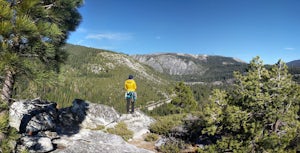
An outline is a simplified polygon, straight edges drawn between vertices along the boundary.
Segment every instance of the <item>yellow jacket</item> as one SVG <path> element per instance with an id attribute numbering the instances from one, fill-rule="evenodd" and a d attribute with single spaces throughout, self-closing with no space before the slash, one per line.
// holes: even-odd
<path id="1" fill-rule="evenodd" d="M 131 91 L 135 91 L 137 87 L 135 81 L 133 79 L 129 79 L 125 81 L 125 88 L 128 92 Z"/>

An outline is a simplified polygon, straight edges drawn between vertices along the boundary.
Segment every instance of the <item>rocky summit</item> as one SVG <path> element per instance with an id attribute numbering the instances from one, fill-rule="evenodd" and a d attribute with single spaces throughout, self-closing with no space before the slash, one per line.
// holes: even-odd
<path id="1" fill-rule="evenodd" d="M 65 108 L 58 109 L 55 102 L 50 102 L 39 99 L 34 99 L 32 100 L 23 100 L 15 102 L 10 106 L 9 116 L 10 118 L 10 126 L 15 127 L 22 137 L 16 142 L 16 152 L 20 152 L 27 149 L 30 152 L 44 152 L 67 153 L 92 153 L 96 152 L 109 153 L 151 153 L 151 151 L 140 148 L 126 142 L 121 136 L 110 134 L 97 129 L 100 125 L 104 128 L 111 128 L 123 121 L 134 134 L 132 139 L 139 138 L 145 133 L 149 132 L 148 126 L 155 120 L 138 111 L 133 114 L 120 114 L 111 107 L 105 105 L 97 104 L 78 99 L 74 99 L 72 106 Z"/>

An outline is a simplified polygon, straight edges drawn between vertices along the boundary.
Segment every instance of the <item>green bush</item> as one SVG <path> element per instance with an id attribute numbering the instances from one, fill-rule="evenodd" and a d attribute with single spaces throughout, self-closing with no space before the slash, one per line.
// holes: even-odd
<path id="1" fill-rule="evenodd" d="M 153 109 L 153 110 L 148 112 L 149 115 L 154 116 L 164 116 L 174 114 L 179 114 L 181 112 L 181 108 L 174 105 L 170 103 L 166 103 L 158 107 Z"/>
<path id="2" fill-rule="evenodd" d="M 128 140 L 133 137 L 133 132 L 128 129 L 126 124 L 124 122 L 120 122 L 114 127 L 116 128 L 111 128 L 107 129 L 107 132 L 113 134 L 119 135 L 120 136 L 125 140 L 127 141 Z"/>
<path id="3" fill-rule="evenodd" d="M 154 133 L 159 134 L 167 135 L 172 128 L 177 126 L 181 124 L 182 124 L 182 119 L 183 119 L 185 115 L 183 114 L 172 114 L 174 115 L 170 115 L 161 117 L 157 117 L 155 122 L 150 125 L 150 131 Z"/>
<path id="4" fill-rule="evenodd" d="M 0 101 L 0 112 L 2 112 L 4 110 L 8 110 L 8 104 L 4 102 Z"/>
<path id="5" fill-rule="evenodd" d="M 20 152 L 22 153 L 28 153 L 30 152 L 26 149 L 25 149 Z"/>
<path id="6" fill-rule="evenodd" d="M 147 134 L 144 140 L 148 142 L 152 141 L 156 141 L 159 137 L 157 134 L 151 133 L 149 134 Z"/>
<path id="7" fill-rule="evenodd" d="M 1 148 L 3 153 L 8 153 L 13 152 L 14 147 L 15 147 L 12 142 L 16 141 L 20 136 L 15 128 L 7 127 L 4 132 L 4 133 L 6 136 L 6 138 L 1 142 L 0 147 Z"/>
<path id="8" fill-rule="evenodd" d="M 105 126 L 103 125 L 99 125 L 95 128 L 90 129 L 93 130 L 104 130 L 105 128 Z"/>
<path id="9" fill-rule="evenodd" d="M 2 152 L 7 153 L 12 152 L 12 149 L 9 145 L 9 140 L 7 139 L 5 139 L 1 141 L 1 145 L 0 145 Z"/>
<path id="10" fill-rule="evenodd" d="M 159 149 L 162 153 L 180 153 L 182 148 L 183 150 L 185 147 L 185 143 L 182 141 L 171 141 L 173 140 L 169 141 L 162 145 Z"/>
<path id="11" fill-rule="evenodd" d="M 8 116 L 9 116 L 7 112 L 8 111 L 4 111 L 0 113 L 0 133 L 6 132 L 8 125 L 9 119 L 8 121 Z"/>
<path id="12" fill-rule="evenodd" d="M 162 153 L 179 153 L 180 151 L 179 147 L 175 144 L 165 144 L 167 145 L 163 145 L 160 150 L 161 150 Z"/>

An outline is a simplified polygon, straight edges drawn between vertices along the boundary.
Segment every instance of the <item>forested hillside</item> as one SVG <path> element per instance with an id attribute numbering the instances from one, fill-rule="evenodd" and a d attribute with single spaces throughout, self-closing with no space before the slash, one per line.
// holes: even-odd
<path id="1" fill-rule="evenodd" d="M 74 45 L 67 45 L 63 48 L 69 54 L 68 58 L 61 66 L 60 72 L 58 76 L 52 73 L 45 75 L 38 76 L 34 82 L 22 77 L 17 79 L 17 84 L 22 84 L 16 87 L 14 98 L 18 99 L 23 98 L 31 98 L 40 97 L 52 101 L 58 102 L 61 107 L 69 106 L 74 98 L 78 98 L 113 106 L 121 112 L 125 109 L 124 94 L 124 82 L 127 78 L 129 74 L 133 74 L 138 85 L 138 107 L 144 106 L 151 101 L 157 101 L 168 98 L 173 87 L 172 82 L 177 80 L 188 81 L 210 81 L 227 79 L 232 77 L 234 71 L 245 71 L 247 63 L 239 62 L 231 58 L 215 56 L 199 57 L 195 58 L 195 56 L 178 54 L 167 54 L 160 58 L 165 58 L 164 56 L 174 57 L 179 61 L 188 63 L 191 62 L 197 65 L 198 69 L 190 69 L 188 75 L 184 69 L 178 70 L 173 70 L 174 76 L 167 76 L 148 66 L 141 64 L 130 56 L 105 50 L 97 49 Z M 191 88 L 198 103 L 201 104 L 207 102 L 210 93 L 214 85 L 209 85 L 193 84 Z M 149 55 L 145 56 L 148 61 L 152 58 L 159 58 L 157 55 L 153 57 Z M 231 87 L 226 84 L 226 88 Z M 176 69 L 178 67 L 171 65 Z M 220 89 L 225 87 L 216 87 Z M 199 69 L 200 65 L 203 69 Z M 168 62 L 173 62 L 169 60 Z"/>
<path id="2" fill-rule="evenodd" d="M 167 90 L 170 83 L 164 76 L 146 66 L 141 64 L 133 59 L 129 56 L 109 51 L 73 45 L 67 45 L 63 48 L 69 54 L 68 59 L 62 66 L 57 80 L 54 75 L 52 76 L 43 76 L 38 80 L 34 82 L 29 82 L 20 78 L 19 81 L 24 85 L 18 86 L 15 94 L 15 98 L 33 98 L 37 96 L 40 96 L 45 99 L 59 103 L 60 107 L 65 107 L 70 105 L 74 98 L 84 99 L 92 102 L 105 104 L 113 107 L 122 113 L 125 109 L 125 104 L 124 95 L 125 91 L 124 86 L 124 82 L 128 77 L 129 73 L 133 75 L 138 87 L 137 91 L 138 95 L 137 106 L 140 107 L 144 105 L 149 101 L 154 101 L 167 98 L 169 94 Z M 38 94 L 33 94 L 36 90 Z"/>

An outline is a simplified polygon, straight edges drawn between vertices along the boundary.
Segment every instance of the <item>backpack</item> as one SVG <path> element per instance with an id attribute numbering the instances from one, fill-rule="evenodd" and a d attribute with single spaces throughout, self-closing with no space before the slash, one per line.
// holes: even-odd
<path id="1" fill-rule="evenodd" d="M 128 99 L 132 98 L 133 96 L 133 92 L 128 92 L 125 94 L 125 98 Z"/>

